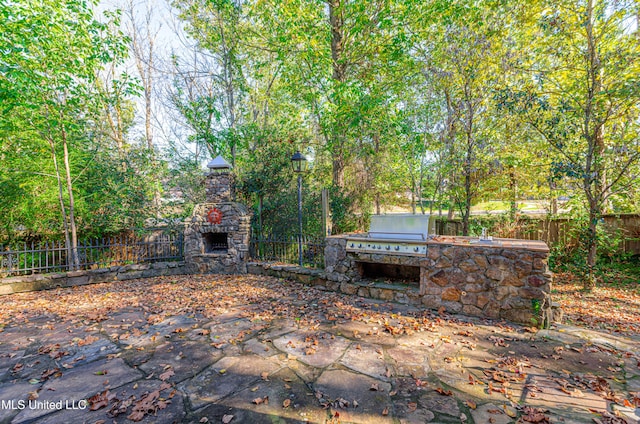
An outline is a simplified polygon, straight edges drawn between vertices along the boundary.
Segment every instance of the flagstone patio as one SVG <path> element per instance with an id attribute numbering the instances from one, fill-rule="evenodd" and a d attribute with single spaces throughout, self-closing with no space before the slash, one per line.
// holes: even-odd
<path id="1" fill-rule="evenodd" d="M 3 296 L 4 313 L 0 344 L 0 423 L 120 423 L 137 421 L 145 423 L 270 423 L 275 422 L 432 423 L 608 423 L 639 423 L 640 341 L 563 325 L 540 331 L 510 324 L 460 316 L 440 315 L 400 304 L 380 303 L 355 296 L 340 295 L 269 277 L 215 276 L 187 276 L 102 284 L 33 294 Z M 162 312 L 158 288 L 166 291 L 167 310 Z M 118 296 L 122 301 L 99 306 Z M 243 290 L 254 290 L 246 296 L 235 295 Z M 61 312 L 54 312 L 53 301 Z"/>

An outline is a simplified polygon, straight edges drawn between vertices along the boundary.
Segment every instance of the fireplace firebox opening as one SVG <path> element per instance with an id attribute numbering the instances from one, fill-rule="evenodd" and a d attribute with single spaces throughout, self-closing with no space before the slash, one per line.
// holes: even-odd
<path id="1" fill-rule="evenodd" d="M 357 270 L 362 278 L 373 279 L 378 279 L 383 278 L 394 282 L 415 283 L 419 284 L 420 278 L 420 267 L 407 265 L 397 264 L 369 263 L 370 262 L 357 262 Z"/>
<path id="2" fill-rule="evenodd" d="M 228 249 L 228 233 L 203 233 L 204 247 L 204 253 L 227 253 Z"/>

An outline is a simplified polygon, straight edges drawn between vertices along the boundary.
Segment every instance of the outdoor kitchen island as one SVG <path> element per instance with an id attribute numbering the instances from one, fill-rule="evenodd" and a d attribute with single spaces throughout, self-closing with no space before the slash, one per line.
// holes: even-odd
<path id="1" fill-rule="evenodd" d="M 374 231 L 331 236 L 326 239 L 325 256 L 325 272 L 329 288 L 343 292 L 368 297 L 417 305 L 421 304 L 430 309 L 496 319 L 503 319 L 528 325 L 541 325 L 548 318 L 551 307 L 550 296 L 552 277 L 547 265 L 549 250 L 543 241 L 493 238 L 481 241 L 478 237 L 444 236 L 428 236 L 426 227 L 423 235 L 409 229 L 406 233 L 390 231 Z M 404 218 L 395 216 L 396 225 Z M 381 223 L 372 221 L 372 229 Z"/>

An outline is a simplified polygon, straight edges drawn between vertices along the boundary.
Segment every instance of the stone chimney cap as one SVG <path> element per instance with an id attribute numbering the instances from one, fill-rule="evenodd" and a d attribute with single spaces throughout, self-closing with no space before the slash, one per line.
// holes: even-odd
<path id="1" fill-rule="evenodd" d="M 210 161 L 207 165 L 208 168 L 213 170 L 214 169 L 230 169 L 233 167 L 220 155 L 214 159 Z"/>

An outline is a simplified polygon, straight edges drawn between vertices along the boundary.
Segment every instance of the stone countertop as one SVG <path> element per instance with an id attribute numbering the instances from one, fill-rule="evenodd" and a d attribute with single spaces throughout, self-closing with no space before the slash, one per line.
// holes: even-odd
<path id="1" fill-rule="evenodd" d="M 511 249 L 525 250 L 549 253 L 549 247 L 544 241 L 536 240 L 513 239 L 507 238 L 495 238 L 491 241 L 480 241 L 478 237 L 462 236 L 445 236 L 440 235 L 432 237 L 424 243 L 428 245 L 446 245 L 477 248 L 488 248 Z M 345 233 L 326 237 L 329 239 L 337 239 L 356 238 L 369 239 L 368 233 Z M 390 239 L 383 241 L 390 242 L 405 242 L 420 243 L 420 241 L 414 240 L 408 240 Z"/>
<path id="2" fill-rule="evenodd" d="M 427 241 L 427 245 L 447 245 L 467 247 L 497 248 L 504 249 L 519 249 L 542 252 L 549 252 L 549 247 L 544 241 L 536 240 L 513 239 L 507 238 L 494 238 L 490 241 L 480 241 L 477 237 L 459 236 L 436 236 Z"/>

